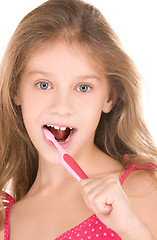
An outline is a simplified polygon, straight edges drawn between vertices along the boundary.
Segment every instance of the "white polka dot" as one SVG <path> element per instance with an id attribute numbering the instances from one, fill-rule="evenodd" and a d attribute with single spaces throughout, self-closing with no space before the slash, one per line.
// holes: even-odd
<path id="1" fill-rule="evenodd" d="M 63 239 L 71 240 L 75 239 L 82 240 L 91 240 L 96 239 L 100 240 L 100 238 L 103 239 L 109 238 L 110 239 L 114 239 L 115 235 L 113 231 L 109 228 L 101 223 L 96 216 L 92 216 L 92 217 L 86 220 L 79 225 L 75 227 L 69 231 L 65 232 L 63 235 L 58 238 L 58 240 L 65 240 Z M 103 236 L 105 237 L 100 237 Z M 101 235 L 102 234 L 104 235 Z"/>

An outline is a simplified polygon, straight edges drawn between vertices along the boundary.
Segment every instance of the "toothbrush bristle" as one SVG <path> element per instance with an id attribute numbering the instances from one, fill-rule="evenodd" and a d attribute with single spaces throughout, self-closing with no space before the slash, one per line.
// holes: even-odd
<path id="1" fill-rule="evenodd" d="M 44 132 L 47 139 L 51 141 L 54 141 L 54 135 L 46 128 L 44 128 Z"/>
<path id="2" fill-rule="evenodd" d="M 56 148 L 61 152 L 59 153 L 64 153 L 65 151 L 64 150 L 57 141 L 52 133 L 46 128 L 42 129 L 44 130 L 45 137 L 54 144 Z"/>

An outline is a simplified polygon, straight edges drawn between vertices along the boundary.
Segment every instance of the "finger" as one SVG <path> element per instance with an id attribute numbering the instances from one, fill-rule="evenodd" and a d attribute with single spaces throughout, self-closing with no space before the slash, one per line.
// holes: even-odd
<path id="1" fill-rule="evenodd" d="M 87 179 L 89 180 L 85 179 L 87 180 L 81 180 L 80 184 L 81 188 L 81 191 L 83 195 L 86 195 L 90 193 L 88 192 L 90 192 L 97 187 L 100 183 L 98 180 L 94 179 Z"/>
<path id="2" fill-rule="evenodd" d="M 121 192 L 119 188 L 119 181 L 117 181 L 117 178 L 110 178 L 109 181 L 103 182 L 105 181 L 100 181 L 98 185 L 96 185 L 92 188 L 86 192 L 84 194 L 84 199 L 88 207 L 94 211 L 96 213 L 107 214 L 110 212 L 111 212 L 113 206 L 112 205 L 115 200 L 116 202 L 117 197 L 119 196 L 119 192 Z"/>
<path id="3" fill-rule="evenodd" d="M 105 204 L 104 210 L 104 214 L 109 214 L 112 210 L 112 205 L 110 204 Z"/>
<path id="4" fill-rule="evenodd" d="M 83 189 L 85 189 L 86 192 L 87 190 L 87 192 L 91 190 L 89 189 L 92 189 L 96 187 L 100 184 L 103 183 L 105 186 L 106 178 L 107 177 L 102 177 L 104 178 L 100 178 L 88 179 L 84 179 L 80 181 L 80 184 Z"/>
<path id="5" fill-rule="evenodd" d="M 87 200 L 89 205 L 93 211 L 97 214 L 109 214 L 111 212 L 112 208 L 112 199 L 108 200 L 108 192 L 107 192 L 103 189 L 104 190 L 100 191 L 92 198 Z"/>
<path id="6" fill-rule="evenodd" d="M 114 177 L 106 178 L 106 177 L 95 179 L 91 179 L 87 181 L 82 182 L 82 194 L 87 197 L 87 198 L 92 199 L 97 195 L 100 193 L 98 192 L 106 191 L 110 190 L 110 189 L 113 185 L 117 187 L 118 182 L 117 181 L 117 176 L 115 179 L 115 175 Z"/>
<path id="7" fill-rule="evenodd" d="M 94 198 L 98 195 L 101 190 L 102 192 L 103 186 L 103 184 L 99 181 L 91 179 L 87 181 L 85 181 L 83 180 L 81 184 L 81 192 L 84 200 L 88 208 L 92 209 L 92 203 Z"/>

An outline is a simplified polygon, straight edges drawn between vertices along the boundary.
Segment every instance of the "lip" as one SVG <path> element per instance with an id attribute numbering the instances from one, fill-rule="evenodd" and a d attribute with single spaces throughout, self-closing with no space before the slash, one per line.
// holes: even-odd
<path id="1" fill-rule="evenodd" d="M 70 125 L 62 124 L 49 123 L 45 123 L 47 124 L 42 125 L 42 128 L 47 125 L 50 125 L 59 127 L 63 127 L 72 128 L 76 129 L 76 128 Z"/>
<path id="2" fill-rule="evenodd" d="M 58 143 L 64 148 L 66 148 L 72 143 L 73 139 L 74 138 L 77 131 L 77 129 L 71 126 L 63 124 L 64 125 L 60 124 L 51 124 L 53 123 L 49 124 L 50 123 L 42 125 L 41 130 L 42 128 L 43 137 L 47 144 L 52 148 L 52 147 L 56 149 L 55 145 L 50 141 L 46 138 L 44 131 L 45 130 L 43 130 L 46 125 L 50 125 L 54 126 L 63 127 L 73 128 L 74 130 L 74 131 L 71 137 L 67 142 L 63 143 Z"/>

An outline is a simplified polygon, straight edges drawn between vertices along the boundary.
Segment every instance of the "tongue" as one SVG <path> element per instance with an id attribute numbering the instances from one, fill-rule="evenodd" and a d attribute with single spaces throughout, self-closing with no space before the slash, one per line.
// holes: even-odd
<path id="1" fill-rule="evenodd" d="M 52 128 L 54 127 L 49 127 L 48 129 L 54 136 L 57 141 L 63 141 L 64 142 L 68 137 L 70 133 L 70 128 L 66 128 L 66 130 L 60 130 L 59 128 L 59 130 Z"/>

